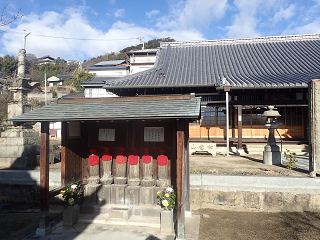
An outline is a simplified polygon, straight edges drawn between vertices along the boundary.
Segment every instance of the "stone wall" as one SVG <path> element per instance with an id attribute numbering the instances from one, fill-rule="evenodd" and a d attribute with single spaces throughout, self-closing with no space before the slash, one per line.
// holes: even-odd
<path id="1" fill-rule="evenodd" d="M 202 174 L 191 174 L 190 178 L 191 182 L 191 210 L 206 208 L 222 209 L 240 211 L 256 211 L 271 212 L 286 211 L 290 212 L 299 211 L 305 211 L 320 212 L 320 179 L 315 178 L 283 177 L 245 176 Z"/>
<path id="2" fill-rule="evenodd" d="M 40 170 L 0 170 L 0 202 L 40 202 Z M 49 186 L 50 190 L 57 188 L 61 186 L 61 171 L 50 171 L 49 178 Z M 57 198 L 50 200 L 53 201 L 59 200 L 58 196 Z"/>

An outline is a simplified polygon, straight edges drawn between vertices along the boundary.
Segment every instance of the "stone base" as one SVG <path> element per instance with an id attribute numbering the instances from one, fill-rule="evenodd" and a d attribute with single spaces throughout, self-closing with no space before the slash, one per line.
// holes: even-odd
<path id="1" fill-rule="evenodd" d="M 173 234 L 174 230 L 173 219 L 173 210 L 165 211 L 167 210 L 163 210 L 161 211 L 160 222 L 161 226 L 160 224 L 161 232 L 164 233 Z"/>
<path id="2" fill-rule="evenodd" d="M 84 203 L 90 203 L 94 204 L 97 203 L 97 191 L 101 185 L 95 184 L 96 185 L 88 184 L 86 186 L 85 184 L 84 191 Z"/>
<path id="3" fill-rule="evenodd" d="M 245 153 L 244 149 L 240 148 L 242 149 L 237 149 L 237 155 L 240 155 L 238 156 L 243 155 L 245 154 Z"/>
<path id="4" fill-rule="evenodd" d="M 280 165 L 281 163 L 281 153 L 279 147 L 275 145 L 266 145 L 263 154 L 263 163 L 267 165 Z"/>
<path id="5" fill-rule="evenodd" d="M 139 186 L 140 184 L 140 179 L 136 178 L 132 178 L 128 179 L 128 185 L 131 186 Z"/>
<path id="6" fill-rule="evenodd" d="M 101 184 L 105 185 L 109 185 L 113 183 L 113 178 L 101 178 L 100 181 Z"/>
<path id="7" fill-rule="evenodd" d="M 114 180 L 114 184 L 119 185 L 125 185 L 127 182 L 127 178 L 121 177 L 115 177 Z"/>
<path id="8" fill-rule="evenodd" d="M 139 205 L 140 203 L 140 187 L 138 186 L 128 186 L 125 190 L 125 205 Z"/>
<path id="9" fill-rule="evenodd" d="M 100 179 L 98 176 L 91 176 L 93 177 L 90 176 L 87 180 L 88 184 L 91 185 L 97 185 L 99 183 Z"/>
<path id="10" fill-rule="evenodd" d="M 125 190 L 127 186 L 125 185 L 117 185 L 113 184 L 115 185 L 111 185 L 111 203 L 114 204 L 120 204 L 124 205 L 125 203 Z"/>
<path id="11" fill-rule="evenodd" d="M 154 186 L 155 182 L 154 179 L 142 179 L 142 180 L 141 182 L 142 186 L 146 187 L 150 187 Z"/>
<path id="12" fill-rule="evenodd" d="M 156 183 L 158 187 L 168 187 L 169 185 L 169 180 L 167 179 L 158 179 Z"/>
<path id="13" fill-rule="evenodd" d="M 154 205 L 156 204 L 155 197 L 155 187 L 141 187 L 140 190 L 140 205 Z"/>
<path id="14" fill-rule="evenodd" d="M 112 218 L 116 218 L 128 220 L 131 217 L 132 213 L 132 208 L 121 207 L 119 208 L 111 208 L 109 211 L 109 217 Z"/>
<path id="15" fill-rule="evenodd" d="M 43 237 L 47 236 L 48 235 L 52 232 L 52 229 L 50 225 L 49 227 L 44 229 L 42 228 L 37 228 L 36 232 L 36 236 Z"/>
<path id="16" fill-rule="evenodd" d="M 107 204 L 111 203 L 111 185 L 100 185 L 102 186 L 98 189 L 97 194 L 97 199 L 99 204 Z"/>
<path id="17" fill-rule="evenodd" d="M 77 224 L 78 218 L 78 204 L 74 204 L 76 205 L 65 207 L 63 210 L 63 225 L 66 226 L 73 226 L 76 222 Z"/>

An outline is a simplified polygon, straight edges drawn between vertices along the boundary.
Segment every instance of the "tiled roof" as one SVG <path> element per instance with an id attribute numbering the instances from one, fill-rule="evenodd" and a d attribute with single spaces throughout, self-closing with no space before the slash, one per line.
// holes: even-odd
<path id="1" fill-rule="evenodd" d="M 185 97 L 182 94 L 180 98 L 174 98 L 166 96 L 158 97 L 145 97 L 115 98 L 89 99 L 65 100 L 61 103 L 48 105 L 43 107 L 12 118 L 11 120 L 15 122 L 34 122 L 57 121 L 70 121 L 93 120 L 108 120 L 141 119 L 180 119 L 184 118 L 191 119 L 197 119 L 200 114 L 200 98 L 189 96 Z"/>
<path id="2" fill-rule="evenodd" d="M 126 60 L 115 60 L 113 61 L 104 61 L 94 64 L 94 66 L 115 66 L 126 62 Z"/>
<path id="3" fill-rule="evenodd" d="M 110 66 L 94 67 L 88 67 L 84 69 L 86 70 L 99 70 L 114 69 L 125 69 L 130 67 L 128 66 L 124 66 L 120 65 L 122 66 Z"/>
<path id="4" fill-rule="evenodd" d="M 109 81 L 116 79 L 114 78 L 119 78 L 119 76 L 102 76 L 98 75 L 100 76 L 95 76 L 92 78 L 84 81 L 80 84 L 83 85 L 87 86 L 90 85 L 99 85 L 103 84 L 102 85 Z"/>
<path id="5" fill-rule="evenodd" d="M 127 52 L 127 56 L 128 55 L 134 54 L 139 53 L 137 54 L 142 53 L 155 53 L 159 50 L 157 49 L 145 49 L 143 50 L 139 50 Z"/>
<path id="6" fill-rule="evenodd" d="M 80 91 L 80 92 L 71 93 L 67 95 L 62 96 L 61 98 L 64 99 L 71 99 L 78 98 L 82 98 L 86 97 L 84 95 L 84 91 Z"/>
<path id="7" fill-rule="evenodd" d="M 320 78 L 320 34 L 314 34 L 310 35 L 302 35 L 237 39 L 206 41 L 162 43 L 158 54 L 156 63 L 154 68 L 139 73 L 116 79 L 107 82 L 104 88 L 111 89 L 123 88 L 196 87 L 213 86 L 220 87 L 226 84 L 230 84 L 232 88 L 239 88 L 249 87 L 256 88 L 307 87 L 307 84 L 311 79 Z"/>

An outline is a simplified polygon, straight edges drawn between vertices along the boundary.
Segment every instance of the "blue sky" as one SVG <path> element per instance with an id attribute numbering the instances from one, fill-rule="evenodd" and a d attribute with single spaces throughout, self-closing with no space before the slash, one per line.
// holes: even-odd
<path id="1" fill-rule="evenodd" d="M 140 44 L 139 37 L 145 37 L 145 42 L 152 39 L 170 37 L 178 41 L 224 39 L 250 37 L 320 33 L 320 0 L 183 0 L 160 0 L 156 1 L 142 0 L 59 0 L 52 1 L 44 0 L 12 0 L 5 12 L 7 16 L 16 11 L 21 7 L 23 16 L 8 26 L 1 27 L 0 40 L 0 54 L 17 55 L 23 44 L 23 30 L 31 34 L 27 37 L 26 52 L 34 54 L 38 57 L 49 55 L 56 58 L 60 57 L 66 60 L 83 60 L 110 52 L 116 52 L 128 46 Z M 0 0 L 0 7 L 4 6 L 6 0 Z"/>

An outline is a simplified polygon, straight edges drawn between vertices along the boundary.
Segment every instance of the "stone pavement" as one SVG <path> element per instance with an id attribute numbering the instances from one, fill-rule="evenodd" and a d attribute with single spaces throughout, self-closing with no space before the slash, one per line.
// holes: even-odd
<path id="1" fill-rule="evenodd" d="M 169 240 L 174 239 L 174 236 L 161 233 L 159 227 L 152 227 L 153 224 L 151 220 L 150 226 L 147 226 L 144 222 L 143 226 L 139 226 L 139 220 L 136 220 L 135 222 L 137 226 L 129 225 L 124 225 L 124 222 L 119 222 L 120 225 L 115 225 L 115 223 L 106 224 L 98 223 L 93 223 L 94 221 L 88 224 L 82 223 L 84 219 L 81 219 L 81 213 L 79 220 L 74 226 L 62 226 L 62 216 L 50 223 L 53 232 L 45 237 L 38 237 L 33 233 L 22 239 L 27 240 L 35 239 L 42 240 L 46 239 L 49 240 L 58 240 L 62 239 L 67 240 L 75 239 L 80 240 L 86 240 L 91 239 L 100 240 L 104 239 L 113 240 L 125 239 L 146 240 Z M 200 223 L 200 215 L 194 215 L 191 217 L 187 217 L 185 227 L 186 225 L 186 239 L 194 240 L 198 239 Z M 98 215 L 96 218 L 98 219 L 102 217 Z"/>

